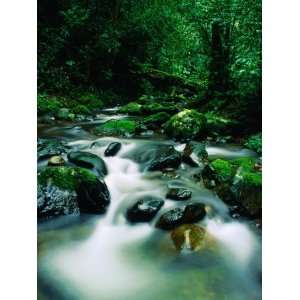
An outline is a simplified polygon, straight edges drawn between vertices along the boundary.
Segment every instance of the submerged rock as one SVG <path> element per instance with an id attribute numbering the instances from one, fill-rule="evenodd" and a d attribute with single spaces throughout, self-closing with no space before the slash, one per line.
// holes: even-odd
<path id="1" fill-rule="evenodd" d="M 105 156 L 113 156 L 117 154 L 121 148 L 121 143 L 117 142 L 113 142 L 109 144 L 104 153 Z"/>
<path id="2" fill-rule="evenodd" d="M 192 194 L 192 192 L 184 188 L 171 188 L 167 193 L 166 198 L 174 200 L 182 201 L 183 200 L 187 200 L 191 198 Z"/>
<path id="3" fill-rule="evenodd" d="M 178 140 L 190 140 L 198 138 L 204 135 L 206 130 L 206 119 L 204 115 L 192 109 L 192 110 L 185 109 L 178 113 L 171 118 L 165 125 L 165 131 L 167 135 Z"/>
<path id="4" fill-rule="evenodd" d="M 51 158 L 48 161 L 48 166 L 63 166 L 65 163 L 65 161 L 62 156 L 58 155 L 56 156 L 49 157 Z"/>
<path id="5" fill-rule="evenodd" d="M 41 216 L 55 216 L 61 214 L 66 214 L 73 213 L 79 207 L 80 212 L 97 213 L 104 213 L 110 202 L 110 195 L 107 187 L 104 181 L 100 180 L 91 172 L 85 169 L 76 167 L 47 167 L 38 174 L 38 184 L 39 188 L 38 193 L 38 214 Z"/>
<path id="6" fill-rule="evenodd" d="M 196 251 L 204 249 L 209 247 L 211 243 L 212 239 L 209 236 L 206 230 L 202 227 L 196 225 L 190 224 L 186 224 L 180 226 L 172 231 L 170 235 L 176 249 L 179 250 L 186 249 Z"/>
<path id="7" fill-rule="evenodd" d="M 78 166 L 88 168 L 94 168 L 98 171 L 101 176 L 104 176 L 108 174 L 107 169 L 105 163 L 102 158 L 92 153 L 80 151 L 74 151 L 69 153 L 68 152 L 68 157 L 69 161 L 77 165 Z"/>
<path id="8" fill-rule="evenodd" d="M 148 222 L 152 220 L 160 209 L 163 206 L 164 202 L 162 199 L 155 197 L 149 196 L 145 196 L 144 198 L 139 200 L 131 207 L 127 210 L 127 214 L 126 215 L 127 219 L 131 222 Z"/>

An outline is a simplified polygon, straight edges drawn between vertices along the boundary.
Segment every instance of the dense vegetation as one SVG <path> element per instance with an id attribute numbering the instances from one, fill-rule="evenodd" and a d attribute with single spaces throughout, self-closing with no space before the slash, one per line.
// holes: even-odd
<path id="1" fill-rule="evenodd" d="M 38 6 L 38 113 L 54 112 L 63 107 L 72 108 L 72 113 L 88 114 L 101 107 L 122 104 L 147 98 L 150 104 L 162 98 L 170 98 L 187 103 L 184 108 L 192 108 L 204 113 L 238 122 L 239 134 L 255 134 L 260 131 L 261 121 L 261 0 L 146 0 L 142 1 L 124 0 L 90 0 L 86 1 L 72 0 L 40 0 Z"/>

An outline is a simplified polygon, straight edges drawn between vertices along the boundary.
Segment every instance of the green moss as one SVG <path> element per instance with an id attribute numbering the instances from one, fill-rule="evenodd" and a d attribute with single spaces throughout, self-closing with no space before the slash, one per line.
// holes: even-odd
<path id="1" fill-rule="evenodd" d="M 38 183 L 42 185 L 46 185 L 50 183 L 62 189 L 71 190 L 75 190 L 80 182 L 93 183 L 97 182 L 97 177 L 91 172 L 85 169 L 77 167 L 48 167 L 43 169 L 38 176 Z"/>
<path id="2" fill-rule="evenodd" d="M 217 175 L 221 180 L 228 181 L 234 176 L 234 173 L 236 168 L 228 161 L 221 159 L 215 159 L 211 164 L 214 169 L 215 170 Z"/>
<path id="3" fill-rule="evenodd" d="M 37 98 L 37 110 L 39 114 L 52 113 L 56 113 L 59 109 L 63 107 L 63 105 L 59 99 L 55 97 L 48 97 L 50 96 L 40 94 Z"/>
<path id="4" fill-rule="evenodd" d="M 135 121 L 129 120 L 111 120 L 97 127 L 96 128 L 96 132 L 99 133 L 110 135 L 129 135 L 134 134 L 137 128 L 137 125 Z"/>
<path id="5" fill-rule="evenodd" d="M 262 153 L 262 134 L 260 133 L 253 135 L 249 137 L 245 143 L 245 146 L 250 149 L 256 152 L 261 155 Z"/>
<path id="6" fill-rule="evenodd" d="M 232 165 L 234 165 L 236 167 L 241 167 L 246 171 L 253 171 L 254 169 L 255 162 L 255 158 L 247 157 L 242 157 L 244 158 L 235 159 L 230 161 Z"/>
<path id="7" fill-rule="evenodd" d="M 244 180 L 247 185 L 255 186 L 258 187 L 262 185 L 262 173 L 258 172 L 254 173 L 255 172 L 245 172 L 243 175 Z"/>
<path id="8" fill-rule="evenodd" d="M 121 113 L 136 114 L 140 114 L 141 112 L 142 105 L 135 102 L 131 102 L 126 105 L 122 107 L 121 108 L 119 111 Z"/>
<path id="9" fill-rule="evenodd" d="M 204 115 L 192 109 L 192 110 L 185 109 L 172 117 L 165 125 L 165 130 L 168 135 L 177 139 L 192 139 L 198 137 L 205 132 L 206 128 L 206 119 Z"/>

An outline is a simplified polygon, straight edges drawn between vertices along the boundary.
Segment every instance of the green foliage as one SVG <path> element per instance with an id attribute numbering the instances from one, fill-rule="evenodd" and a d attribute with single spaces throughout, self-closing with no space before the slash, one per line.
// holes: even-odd
<path id="1" fill-rule="evenodd" d="M 206 97 L 198 97 L 200 107 L 202 100 L 209 100 L 208 109 L 231 112 L 233 118 L 241 121 L 244 126 L 253 127 L 252 133 L 260 128 L 261 98 L 261 0 L 246 1 L 242 0 L 204 0 L 200 1 L 178 0 L 135 1 L 131 0 L 101 1 L 39 1 L 38 8 L 38 91 L 56 95 L 66 95 L 80 104 L 87 106 L 90 111 L 97 109 L 102 105 L 91 100 L 88 104 L 73 96 L 89 90 L 100 99 L 106 105 L 114 105 L 128 102 L 128 99 L 136 99 L 143 94 L 159 95 L 163 93 L 172 94 L 188 93 L 174 82 L 161 84 L 158 80 L 137 75 L 137 69 L 155 69 L 186 81 L 196 83 L 199 91 L 192 91 L 197 95 L 201 93 Z M 145 113 L 153 113 L 170 110 L 160 110 L 150 109 Z M 212 121 L 219 124 L 223 122 L 219 119 Z M 73 106 L 63 105 L 72 109 Z"/>
<path id="2" fill-rule="evenodd" d="M 75 106 L 73 110 L 74 113 L 79 114 L 88 115 L 92 112 L 90 110 L 87 106 L 80 104 L 76 106 Z"/>
<path id="3" fill-rule="evenodd" d="M 248 138 L 245 144 L 246 147 L 256 152 L 261 155 L 262 153 L 262 134 L 260 133 L 253 135 Z"/>
<path id="4" fill-rule="evenodd" d="M 38 183 L 42 185 L 52 184 L 62 189 L 71 190 L 76 190 L 80 182 L 95 183 L 97 178 L 93 173 L 85 169 L 77 167 L 47 167 L 41 171 L 38 175 Z"/>
<path id="5" fill-rule="evenodd" d="M 56 113 L 63 105 L 59 99 L 55 97 L 48 97 L 47 95 L 43 94 L 38 94 L 37 101 L 37 110 L 39 114 L 52 113 Z"/>

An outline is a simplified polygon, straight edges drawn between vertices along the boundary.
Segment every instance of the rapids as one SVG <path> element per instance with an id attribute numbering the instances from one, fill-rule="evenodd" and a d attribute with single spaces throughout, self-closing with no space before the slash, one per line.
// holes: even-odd
<path id="1" fill-rule="evenodd" d="M 177 150 L 182 150 L 184 145 L 175 143 L 162 137 L 157 139 L 145 138 L 116 138 L 106 137 L 98 138 L 89 132 L 90 127 L 113 117 L 105 112 L 95 121 L 76 124 L 63 124 L 52 126 L 39 126 L 39 137 L 52 137 L 67 141 L 70 147 L 90 152 L 103 157 L 109 171 L 105 179 L 111 195 L 111 202 L 106 214 L 97 216 L 88 215 L 59 217 L 38 224 L 38 287 L 39 299 L 72 300 L 249 300 L 261 300 L 260 263 L 260 235 L 248 222 L 234 220 L 229 216 L 227 206 L 211 192 L 192 180 L 192 176 L 202 168 L 191 168 L 183 163 L 178 170 L 179 178 L 172 178 L 159 172 L 145 172 L 143 163 L 137 163 L 134 159 L 139 152 L 151 156 L 151 149 L 164 143 L 173 144 Z M 173 207 L 184 205 L 179 201 L 165 200 L 165 204 L 151 223 L 130 225 L 125 219 L 124 212 L 140 195 L 151 195 L 165 197 L 168 185 L 174 187 L 186 187 L 193 192 L 190 202 L 201 202 L 211 207 L 212 213 L 199 223 L 217 240 L 218 251 L 201 253 L 187 251 L 177 252 L 171 247 L 169 233 L 154 228 L 154 224 L 161 214 Z M 252 156 L 253 152 L 225 144 L 221 146 L 209 145 L 207 150 L 210 157 L 235 157 Z M 118 141 L 122 143 L 122 148 L 115 157 L 104 157 L 104 150 L 111 141 Z"/>

